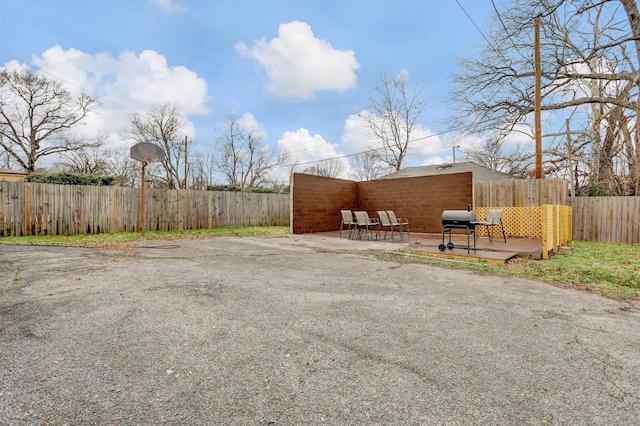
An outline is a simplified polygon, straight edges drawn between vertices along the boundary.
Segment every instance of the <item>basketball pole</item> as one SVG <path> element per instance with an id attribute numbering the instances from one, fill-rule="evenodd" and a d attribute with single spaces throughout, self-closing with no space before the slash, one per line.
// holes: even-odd
<path id="1" fill-rule="evenodd" d="M 141 235 L 144 236 L 145 228 L 145 168 L 147 164 L 146 161 L 142 161 L 141 182 L 141 216 L 140 221 L 141 231 Z"/>

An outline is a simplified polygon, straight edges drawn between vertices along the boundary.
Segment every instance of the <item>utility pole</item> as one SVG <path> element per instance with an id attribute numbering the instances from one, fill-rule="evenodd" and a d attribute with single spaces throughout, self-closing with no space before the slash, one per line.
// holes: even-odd
<path id="1" fill-rule="evenodd" d="M 535 20 L 535 35 L 534 39 L 535 61 L 535 101 L 534 108 L 535 130 L 536 160 L 536 179 L 542 179 L 543 175 L 542 170 L 542 146 L 541 123 L 540 108 L 541 110 L 541 75 L 540 52 L 540 17 L 538 16 Z"/>
<path id="2" fill-rule="evenodd" d="M 186 135 L 185 138 L 184 144 L 185 150 L 185 156 L 184 175 L 184 180 L 183 189 L 187 190 L 187 176 L 188 170 L 187 155 L 188 151 L 187 146 L 188 140 Z"/>

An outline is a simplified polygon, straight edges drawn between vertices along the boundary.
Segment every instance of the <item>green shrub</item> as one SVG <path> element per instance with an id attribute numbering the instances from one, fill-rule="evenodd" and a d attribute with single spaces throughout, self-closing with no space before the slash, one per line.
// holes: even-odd
<path id="1" fill-rule="evenodd" d="M 231 185 L 207 185 L 206 188 L 207 191 L 219 191 L 236 192 L 240 192 L 241 190 L 239 187 Z"/>
<path id="2" fill-rule="evenodd" d="M 257 193 L 276 193 L 279 191 L 269 188 L 251 187 L 246 189 L 246 192 Z"/>
<path id="3" fill-rule="evenodd" d="M 65 185 L 78 185 L 101 186 L 114 186 L 118 178 L 116 176 L 94 175 L 83 174 L 62 172 L 58 173 L 36 172 L 29 175 L 25 178 L 25 181 L 36 183 L 45 183 Z"/>
<path id="4" fill-rule="evenodd" d="M 590 197 L 609 196 L 614 196 L 618 194 L 610 190 L 605 182 L 595 181 L 591 181 L 588 185 L 583 191 L 581 195 Z"/>
<path id="5" fill-rule="evenodd" d="M 220 191 L 239 192 L 243 191 L 239 187 L 232 185 L 207 185 L 205 190 L 212 191 Z M 244 192 L 257 193 L 277 193 L 278 191 L 268 188 L 254 187 L 244 188 Z"/>

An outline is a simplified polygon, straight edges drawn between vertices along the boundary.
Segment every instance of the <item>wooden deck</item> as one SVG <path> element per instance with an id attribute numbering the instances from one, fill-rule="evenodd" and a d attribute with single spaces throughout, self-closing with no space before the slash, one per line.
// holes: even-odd
<path id="1" fill-rule="evenodd" d="M 444 251 L 439 251 L 439 245 L 442 244 L 442 234 L 411 234 L 409 241 L 408 248 L 414 249 L 431 255 L 461 258 L 471 258 L 477 260 L 485 260 L 499 263 L 503 263 L 514 257 L 541 258 L 542 246 L 542 240 L 533 238 L 506 238 L 506 244 L 502 238 L 494 238 L 492 243 L 488 237 L 478 236 L 476 242 L 476 250 L 474 251 L 473 246 L 469 252 L 466 248 L 467 242 L 467 238 L 466 234 L 454 234 L 451 241 L 454 245 L 453 250 L 447 249 Z M 447 235 L 445 238 L 445 245 L 449 242 Z"/>
<path id="2" fill-rule="evenodd" d="M 540 259 L 542 251 L 542 240 L 534 238 L 507 237 L 506 244 L 502 238 L 494 238 L 492 243 L 488 237 L 478 236 L 476 242 L 476 251 L 471 248 L 470 252 L 465 248 L 467 244 L 467 235 L 453 233 L 451 242 L 455 245 L 453 249 L 439 250 L 439 246 L 442 242 L 442 234 L 411 233 L 409 237 L 405 233 L 403 239 L 399 239 L 399 233 L 395 233 L 393 242 L 389 232 L 386 239 L 382 239 L 384 232 L 382 232 L 378 241 L 390 244 L 388 249 L 401 248 L 407 248 L 419 252 L 420 254 L 465 260 L 482 260 L 494 263 L 504 263 L 508 260 L 515 257 L 522 257 Z M 320 234 L 333 238 L 340 238 L 338 231 Z M 353 244 L 363 243 L 369 239 L 358 240 L 354 239 Z M 347 240 L 347 232 L 343 232 L 342 239 Z M 445 238 L 445 244 L 449 243 L 448 234 Z"/>

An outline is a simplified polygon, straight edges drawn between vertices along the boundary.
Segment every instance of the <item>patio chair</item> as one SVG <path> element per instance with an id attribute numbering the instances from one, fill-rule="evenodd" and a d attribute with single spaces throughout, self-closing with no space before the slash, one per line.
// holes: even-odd
<path id="1" fill-rule="evenodd" d="M 340 234 L 340 238 L 342 232 L 345 225 L 347 226 L 349 232 L 348 236 L 351 240 L 353 230 L 355 229 L 357 224 L 354 219 L 351 210 L 341 210 L 342 220 L 341 218 Z"/>
<path id="2" fill-rule="evenodd" d="M 502 216 L 503 210 L 499 209 L 489 210 L 487 217 L 487 221 L 483 222 L 476 223 L 476 226 L 484 226 L 487 232 L 490 242 L 492 242 L 492 232 L 491 232 L 494 227 L 499 226 L 501 229 L 504 241 L 506 244 L 506 236 L 504 228 L 502 221 Z"/>
<path id="3" fill-rule="evenodd" d="M 378 217 L 379 215 L 380 227 L 387 228 L 383 231 L 385 232 L 383 239 L 387 239 L 387 233 L 390 229 L 391 233 L 391 238 L 393 243 L 394 239 L 394 227 L 401 227 L 401 223 L 395 223 L 395 224 L 391 222 L 388 215 L 386 211 L 377 211 Z"/>
<path id="4" fill-rule="evenodd" d="M 409 232 L 409 222 L 407 218 L 397 218 L 394 212 L 395 211 L 387 211 L 387 213 L 391 222 L 394 226 L 398 226 L 400 227 L 401 237 L 402 240 L 403 236 L 403 228 L 406 227 L 407 233 L 407 235 L 408 239 L 410 235 Z"/>
<path id="5" fill-rule="evenodd" d="M 369 234 L 369 239 L 372 239 L 372 235 L 371 233 L 375 228 L 376 232 L 376 240 L 379 236 L 380 223 L 378 219 L 374 218 L 370 218 L 366 211 L 356 211 L 354 212 L 356 219 L 356 227 L 358 231 L 358 238 L 361 239 L 362 237 L 362 232 L 364 229 L 364 235 Z"/>

